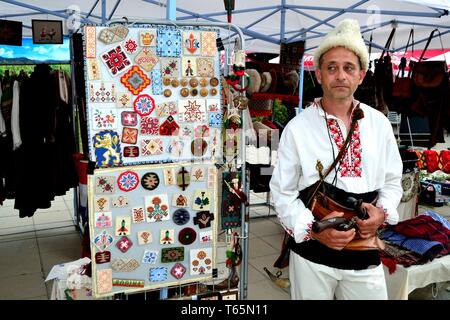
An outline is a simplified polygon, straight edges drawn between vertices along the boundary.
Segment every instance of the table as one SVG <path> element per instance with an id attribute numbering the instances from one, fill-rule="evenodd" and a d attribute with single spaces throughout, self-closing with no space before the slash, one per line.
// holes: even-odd
<path id="1" fill-rule="evenodd" d="M 442 257 L 434 259 L 434 260 L 423 265 L 416 265 L 406 268 L 401 265 L 397 265 L 396 271 L 390 275 L 387 267 L 383 265 L 384 269 L 388 293 L 388 300 L 407 300 L 409 293 L 418 288 L 421 288 L 433 283 L 450 281 L 450 254 Z"/>

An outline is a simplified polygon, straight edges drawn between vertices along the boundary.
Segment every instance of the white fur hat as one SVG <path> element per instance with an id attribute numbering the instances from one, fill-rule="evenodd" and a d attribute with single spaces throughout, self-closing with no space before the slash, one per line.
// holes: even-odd
<path id="1" fill-rule="evenodd" d="M 360 31 L 360 29 L 358 21 L 353 19 L 345 19 L 338 24 L 323 40 L 315 52 L 314 57 L 314 63 L 316 68 L 319 68 L 319 61 L 322 55 L 332 48 L 340 46 L 352 51 L 359 57 L 362 69 L 367 71 L 369 63 L 369 55 Z"/>

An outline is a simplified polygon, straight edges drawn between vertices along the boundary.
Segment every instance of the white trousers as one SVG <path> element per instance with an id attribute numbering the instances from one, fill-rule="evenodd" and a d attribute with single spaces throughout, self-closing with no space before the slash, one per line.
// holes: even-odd
<path id="1" fill-rule="evenodd" d="M 331 300 L 335 299 L 340 300 L 387 300 L 387 291 L 384 273 L 382 264 L 376 267 L 363 270 L 345 270 L 333 268 L 312 262 L 303 258 L 297 254 L 291 251 L 289 265 L 289 273 L 291 292 L 291 299 L 296 300 Z"/>

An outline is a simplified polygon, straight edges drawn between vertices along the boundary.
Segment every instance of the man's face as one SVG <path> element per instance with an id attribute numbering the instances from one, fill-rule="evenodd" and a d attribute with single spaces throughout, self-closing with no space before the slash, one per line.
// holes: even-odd
<path id="1" fill-rule="evenodd" d="M 331 49 L 322 55 L 320 69 L 316 69 L 315 73 L 318 81 L 322 86 L 324 97 L 331 99 L 343 100 L 352 97 L 358 86 L 364 78 L 366 72 L 360 68 L 360 64 L 358 56 L 353 52 L 343 47 L 336 47 Z"/>

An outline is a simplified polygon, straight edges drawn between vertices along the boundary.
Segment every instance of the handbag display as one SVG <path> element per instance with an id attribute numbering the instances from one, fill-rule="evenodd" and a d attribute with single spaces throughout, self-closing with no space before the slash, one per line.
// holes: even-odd
<path id="1" fill-rule="evenodd" d="M 410 98 L 412 95 L 413 89 L 413 83 L 411 77 L 411 69 L 409 70 L 407 78 L 403 76 L 406 68 L 407 62 L 407 57 L 402 57 L 399 65 L 399 69 L 394 82 L 392 90 L 392 96 L 395 98 Z M 411 29 L 410 33 L 405 50 L 404 56 L 406 56 L 407 51 L 412 38 L 412 52 L 414 52 L 414 31 L 415 30 Z M 402 77 L 400 77 L 400 73 L 402 73 Z M 393 112 L 394 111 L 392 107 Z"/>

